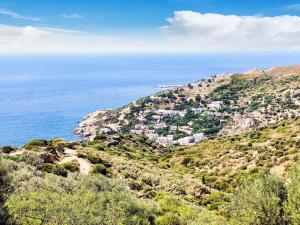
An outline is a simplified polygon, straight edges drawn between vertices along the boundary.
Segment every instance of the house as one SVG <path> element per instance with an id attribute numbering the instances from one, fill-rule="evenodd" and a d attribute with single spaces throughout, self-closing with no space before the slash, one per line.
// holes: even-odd
<path id="1" fill-rule="evenodd" d="M 158 136 L 159 138 L 158 134 L 154 133 L 149 133 L 145 135 L 151 140 L 155 140 L 153 141 L 157 140 Z"/>
<path id="2" fill-rule="evenodd" d="M 181 111 L 175 110 L 169 110 L 161 109 L 157 111 L 157 114 L 159 114 L 163 116 L 163 117 L 170 116 L 179 116 L 183 117 L 185 114 L 186 113 Z"/>
<path id="3" fill-rule="evenodd" d="M 120 132 L 121 130 L 121 126 L 117 124 L 113 123 L 115 124 L 107 124 L 107 127 L 111 129 L 112 131 L 116 132 Z"/>
<path id="4" fill-rule="evenodd" d="M 137 130 L 143 130 L 147 127 L 143 124 L 137 124 L 133 127 Z"/>
<path id="5" fill-rule="evenodd" d="M 204 133 L 198 133 L 193 135 L 195 143 L 197 143 L 204 139 L 205 138 Z"/>
<path id="6" fill-rule="evenodd" d="M 170 126 L 170 131 L 174 131 L 178 130 L 178 127 L 176 126 Z"/>
<path id="7" fill-rule="evenodd" d="M 141 116 L 138 116 L 137 120 L 142 123 L 146 123 L 147 121 L 147 120 L 143 115 L 139 115 Z"/>
<path id="8" fill-rule="evenodd" d="M 162 137 L 162 136 L 157 138 L 157 139 L 156 141 L 160 144 L 165 145 L 172 144 L 173 142 L 173 135 L 169 135 L 166 137 Z"/>
<path id="9" fill-rule="evenodd" d="M 222 105 L 224 104 L 223 101 L 214 101 L 210 103 L 206 106 L 209 108 L 212 109 L 221 109 Z"/>
<path id="10" fill-rule="evenodd" d="M 130 130 L 130 133 L 133 134 L 142 135 L 143 134 L 143 130 Z"/>
<path id="11" fill-rule="evenodd" d="M 153 115 L 151 118 L 158 121 L 161 119 L 161 116 L 157 115 Z"/>
<path id="12" fill-rule="evenodd" d="M 193 121 L 191 121 L 187 123 L 190 127 L 191 126 L 193 125 Z"/>
<path id="13" fill-rule="evenodd" d="M 107 134 L 111 133 L 111 130 L 108 128 L 102 128 L 98 131 L 103 134 Z"/>
<path id="14" fill-rule="evenodd" d="M 202 110 L 201 108 L 192 108 L 192 111 L 196 114 L 201 114 Z"/>
<path id="15" fill-rule="evenodd" d="M 163 129 L 167 127 L 168 126 L 164 123 L 159 123 L 154 125 L 154 129 Z"/>
<path id="16" fill-rule="evenodd" d="M 188 145 L 194 143 L 195 143 L 195 138 L 191 136 L 186 137 L 182 138 L 181 138 L 176 141 L 181 145 Z"/>

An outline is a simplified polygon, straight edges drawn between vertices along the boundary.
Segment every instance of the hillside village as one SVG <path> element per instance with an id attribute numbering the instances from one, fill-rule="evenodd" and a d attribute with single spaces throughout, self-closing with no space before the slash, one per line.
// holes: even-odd
<path id="1" fill-rule="evenodd" d="M 276 68 L 263 71 L 256 70 L 238 74 L 225 74 L 214 76 L 192 83 L 168 89 L 151 96 L 140 99 L 126 106 L 117 110 L 99 110 L 85 117 L 74 132 L 89 141 L 96 139 L 99 135 L 123 132 L 129 132 L 134 135 L 145 136 L 154 141 L 164 146 L 171 145 L 190 145 L 212 136 L 229 135 L 245 131 L 258 126 L 264 126 L 278 122 L 282 120 L 299 116 L 300 96 L 300 90 L 299 85 L 300 77 L 296 73 L 300 67 L 293 67 L 291 68 Z"/>

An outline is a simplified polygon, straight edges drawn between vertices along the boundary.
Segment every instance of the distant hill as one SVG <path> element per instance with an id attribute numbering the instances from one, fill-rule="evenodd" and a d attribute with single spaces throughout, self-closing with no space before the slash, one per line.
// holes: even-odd
<path id="1" fill-rule="evenodd" d="M 213 76 L 196 82 L 162 91 L 152 96 L 142 98 L 117 110 L 100 110 L 86 117 L 75 131 L 75 133 L 80 135 L 87 140 L 93 140 L 98 134 L 102 134 L 118 132 L 128 132 L 139 135 L 143 135 L 163 145 L 175 144 L 186 145 L 201 141 L 206 137 L 217 136 L 231 135 L 276 123 L 290 118 L 294 118 L 300 115 L 300 66 L 293 66 L 289 67 L 279 67 L 261 71 L 257 70 L 236 74 L 225 74 L 217 76 Z"/>

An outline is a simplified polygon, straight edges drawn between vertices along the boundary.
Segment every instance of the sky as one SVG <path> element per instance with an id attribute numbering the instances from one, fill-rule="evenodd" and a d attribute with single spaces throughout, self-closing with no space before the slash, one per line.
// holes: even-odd
<path id="1" fill-rule="evenodd" d="M 300 1 L 286 0 L 190 0 L 25 0 L 0 0 L 0 53 L 73 53 L 124 52 L 240 52 L 263 51 L 300 51 Z"/>

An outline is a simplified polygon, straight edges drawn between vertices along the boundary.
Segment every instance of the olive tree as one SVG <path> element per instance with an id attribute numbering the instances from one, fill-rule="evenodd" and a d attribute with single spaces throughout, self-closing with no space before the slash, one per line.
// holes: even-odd
<path id="1" fill-rule="evenodd" d="M 263 174 L 258 176 L 254 178 L 249 178 L 244 181 L 236 190 L 232 197 L 232 201 L 229 205 L 229 215 L 231 219 L 231 224 L 248 225 L 277 225 L 284 224 L 284 213 L 283 209 L 286 198 L 286 191 L 283 183 L 281 179 L 275 176 Z"/>
<path id="2" fill-rule="evenodd" d="M 288 198 L 286 206 L 287 218 L 291 225 L 292 224 L 296 225 L 300 224 L 300 164 L 298 163 L 293 169 L 291 174 L 290 177 L 290 183 L 289 183 L 287 188 L 288 192 Z"/>

